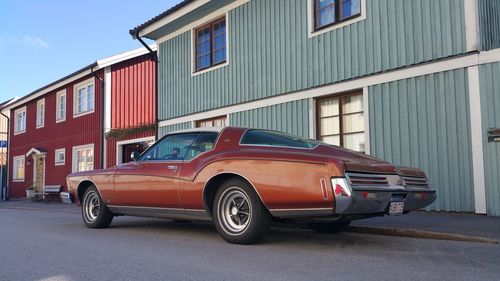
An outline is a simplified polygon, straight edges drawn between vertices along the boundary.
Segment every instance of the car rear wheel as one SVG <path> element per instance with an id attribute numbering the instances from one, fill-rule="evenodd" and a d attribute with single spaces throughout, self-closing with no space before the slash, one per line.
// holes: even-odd
<path id="1" fill-rule="evenodd" d="M 268 212 L 251 186 L 244 180 L 237 178 L 233 178 L 224 182 L 219 189 L 215 198 L 213 214 L 216 228 L 221 237 L 228 242 L 238 244 L 251 244 L 259 242 L 266 233 L 269 227 L 270 219 Z"/>
<path id="2" fill-rule="evenodd" d="M 85 224 L 88 228 L 107 228 L 111 223 L 114 217 L 110 210 L 106 207 L 101 198 L 95 186 L 90 186 L 85 192 L 83 197 L 82 204 L 82 214 L 83 220 Z"/>
<path id="3" fill-rule="evenodd" d="M 321 233 L 336 233 L 341 232 L 347 229 L 352 221 L 348 220 L 350 221 L 331 222 L 323 223 L 309 223 L 309 227 L 315 231 Z"/>

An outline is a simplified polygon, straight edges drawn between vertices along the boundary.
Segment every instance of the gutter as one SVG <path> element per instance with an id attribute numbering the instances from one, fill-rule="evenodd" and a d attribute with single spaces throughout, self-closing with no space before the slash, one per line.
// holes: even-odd
<path id="1" fill-rule="evenodd" d="M 105 83 L 103 79 L 104 78 L 99 77 L 98 73 L 94 72 L 93 68 L 91 68 L 91 73 L 93 74 L 94 78 L 98 79 L 100 82 L 100 94 L 101 98 L 100 117 L 100 122 L 101 128 L 99 131 L 99 168 L 102 169 L 104 168 L 104 138 L 105 122 L 104 118 L 105 108 Z"/>
<path id="2" fill-rule="evenodd" d="M 5 165 L 7 170 L 6 173 L 6 184 L 4 187 L 3 183 L 3 179 L 0 175 L 0 178 L 2 178 L 0 185 L 1 185 L 0 196 L 3 201 L 8 201 L 9 199 L 8 181 L 9 177 L 9 172 L 10 146 L 10 117 L 6 116 L 3 112 L 0 111 L 0 114 L 6 118 L 7 120 L 7 144 L 8 142 L 7 150 L 7 154 L 6 161 Z"/>
<path id="3" fill-rule="evenodd" d="M 159 125 L 158 110 L 158 79 L 158 73 L 159 65 L 158 67 L 159 61 L 158 56 L 143 40 L 139 35 L 139 31 L 136 32 L 136 33 L 132 35 L 134 39 L 137 39 L 150 53 L 151 57 L 154 62 L 155 66 L 155 94 L 154 92 L 155 98 L 155 140 L 158 140 L 159 134 L 159 128 L 158 123 Z"/>

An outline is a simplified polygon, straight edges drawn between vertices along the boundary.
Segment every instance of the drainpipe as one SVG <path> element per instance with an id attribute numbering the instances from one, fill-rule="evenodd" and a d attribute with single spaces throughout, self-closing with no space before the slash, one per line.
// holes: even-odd
<path id="1" fill-rule="evenodd" d="M 158 123 L 159 125 L 158 114 L 158 67 L 159 69 L 158 64 L 159 62 L 157 54 L 147 45 L 139 35 L 138 31 L 133 37 L 137 38 L 140 43 L 150 52 L 152 60 L 154 61 L 155 67 L 155 94 L 154 92 L 155 98 L 155 140 L 158 140 L 159 129 Z"/>
<path id="2" fill-rule="evenodd" d="M 3 175 L 2 173 L 1 190 L 2 194 L 1 195 L 2 200 L 7 201 L 9 200 L 8 179 L 9 181 L 9 167 L 10 147 L 10 118 L 0 111 L 0 114 L 6 118 L 7 120 L 7 148 L 7 154 L 6 161 L 5 165 L 7 170 L 6 173 L 6 184 L 4 187 L 3 182 Z"/>
<path id="3" fill-rule="evenodd" d="M 96 77 L 100 82 L 100 92 L 101 100 L 100 117 L 100 121 L 101 127 L 99 135 L 100 142 L 99 155 L 99 162 L 100 164 L 98 168 L 103 169 L 104 165 L 103 160 L 104 162 L 104 137 L 105 123 L 104 119 L 105 103 L 105 95 L 104 90 L 105 84 L 102 78 L 96 73 L 95 73 L 93 69 L 91 71 L 94 75 L 95 79 Z"/>

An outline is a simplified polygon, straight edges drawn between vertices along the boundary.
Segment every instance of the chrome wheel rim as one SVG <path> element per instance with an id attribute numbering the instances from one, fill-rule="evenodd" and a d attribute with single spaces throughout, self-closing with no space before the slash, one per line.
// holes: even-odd
<path id="1" fill-rule="evenodd" d="M 92 223 L 96 220 L 99 214 L 100 208 L 100 202 L 98 194 L 94 191 L 90 191 L 85 198 L 83 206 L 84 210 L 84 217 L 87 222 Z"/>
<path id="2" fill-rule="evenodd" d="M 220 201 L 218 211 L 220 220 L 222 224 L 223 228 L 228 234 L 235 235 L 240 234 L 246 230 L 252 218 L 251 212 L 252 208 L 250 201 L 248 197 L 244 191 L 238 187 L 231 187 L 224 192 Z"/>

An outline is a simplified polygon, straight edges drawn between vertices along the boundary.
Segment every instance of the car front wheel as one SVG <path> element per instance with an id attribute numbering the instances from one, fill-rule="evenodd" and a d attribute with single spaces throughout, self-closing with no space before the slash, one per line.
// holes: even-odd
<path id="1" fill-rule="evenodd" d="M 221 237 L 228 242 L 238 244 L 251 244 L 259 242 L 266 233 L 269 227 L 270 219 L 268 212 L 251 186 L 244 180 L 237 178 L 233 178 L 224 182 L 217 192 L 215 199 L 213 215 L 216 228 Z"/>
<path id="2" fill-rule="evenodd" d="M 91 186 L 85 191 L 82 202 L 82 214 L 83 220 L 85 224 L 88 228 L 107 228 L 111 223 L 114 217 L 110 210 L 106 207 L 101 198 L 95 186 Z"/>

